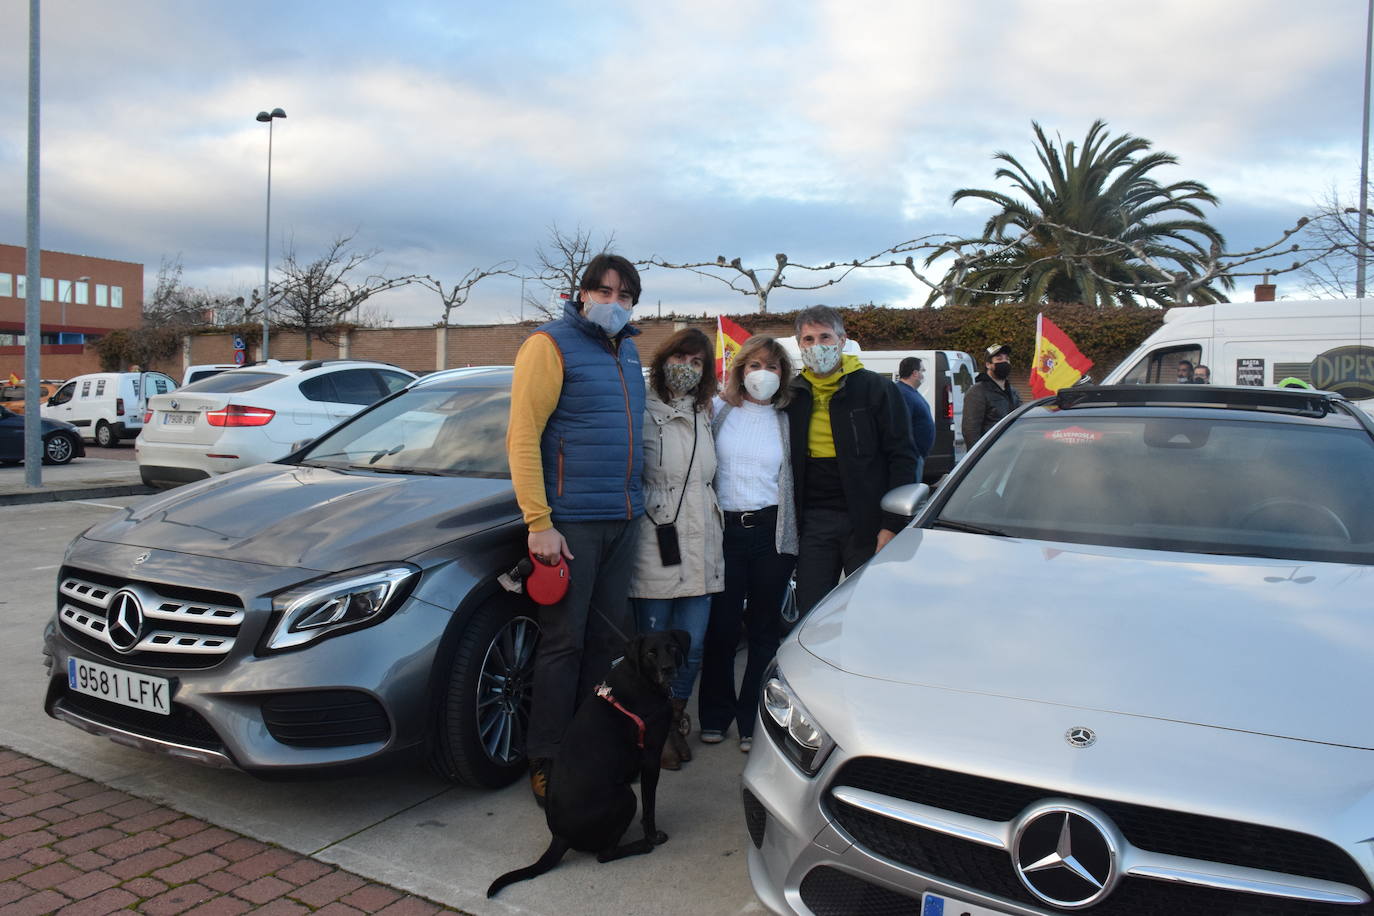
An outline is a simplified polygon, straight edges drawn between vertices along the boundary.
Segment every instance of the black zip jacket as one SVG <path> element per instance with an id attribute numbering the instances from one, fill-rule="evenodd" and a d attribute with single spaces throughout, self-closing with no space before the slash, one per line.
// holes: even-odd
<path id="1" fill-rule="evenodd" d="M 985 373 L 979 373 L 965 395 L 963 407 L 962 430 L 966 449 L 970 449 L 991 427 L 1021 404 L 1020 396 L 1008 380 L 1005 389 Z"/>
<path id="2" fill-rule="evenodd" d="M 911 519 L 881 511 L 882 496 L 895 487 L 916 482 L 916 454 L 910 431 L 910 418 L 905 404 L 889 380 L 868 369 L 861 369 L 845 375 L 828 405 L 839 473 L 856 538 L 875 539 L 880 529 L 900 531 Z M 785 409 L 789 419 L 791 454 L 798 520 L 803 524 L 807 505 L 805 489 L 809 426 L 814 403 L 810 382 L 800 374 L 790 382 L 792 399 Z"/>

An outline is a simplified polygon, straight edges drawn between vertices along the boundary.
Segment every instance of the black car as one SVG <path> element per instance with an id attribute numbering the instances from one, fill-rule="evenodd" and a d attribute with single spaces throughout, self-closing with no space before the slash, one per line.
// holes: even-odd
<path id="1" fill-rule="evenodd" d="M 65 465 L 77 457 L 85 457 L 84 445 L 78 430 L 69 423 L 48 419 L 41 419 L 42 451 L 42 462 L 49 465 Z M 0 406 L 0 464 L 17 464 L 24 460 L 24 415 Z"/>

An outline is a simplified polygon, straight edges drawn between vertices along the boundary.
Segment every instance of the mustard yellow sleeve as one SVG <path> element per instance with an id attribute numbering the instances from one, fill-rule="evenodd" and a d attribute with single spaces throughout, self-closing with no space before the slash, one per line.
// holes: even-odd
<path id="1" fill-rule="evenodd" d="M 541 531 L 552 527 L 551 510 L 548 504 L 542 464 L 541 439 L 545 427 L 560 398 L 563 379 L 563 367 L 561 355 L 551 338 L 542 333 L 534 333 L 521 345 L 515 361 L 510 414 L 506 444 L 514 491 L 529 531 Z"/>

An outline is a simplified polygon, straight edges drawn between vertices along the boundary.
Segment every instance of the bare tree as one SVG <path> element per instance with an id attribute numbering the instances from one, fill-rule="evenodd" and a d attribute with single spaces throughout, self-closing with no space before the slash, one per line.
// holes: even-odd
<path id="1" fill-rule="evenodd" d="M 185 286 L 183 282 L 183 267 L 179 255 L 172 259 L 162 258 L 153 295 L 143 308 L 144 326 L 154 328 L 187 329 L 220 323 L 219 316 L 223 310 L 232 310 L 236 303 L 236 297 L 225 293 L 217 293 L 204 289 Z M 242 308 L 242 297 L 237 297 L 237 305 Z"/>
<path id="2" fill-rule="evenodd" d="M 465 304 L 477 283 L 488 277 L 499 275 L 516 276 L 517 263 L 513 260 L 506 260 L 484 269 L 472 268 L 464 275 L 462 279 L 450 287 L 445 287 L 442 281 L 430 275 L 425 275 L 415 280 L 418 284 L 434 291 L 439 295 L 443 308 L 441 326 L 446 328 L 450 326 L 451 312 Z"/>
<path id="3" fill-rule="evenodd" d="M 306 338 L 306 358 L 312 355 L 312 338 L 325 339 L 349 313 L 356 310 L 377 293 L 413 282 L 416 278 L 412 276 L 389 278 L 373 275 L 361 276 L 363 265 L 381 252 L 377 249 L 362 251 L 350 250 L 354 235 L 336 236 L 324 253 L 313 261 L 304 264 L 298 258 L 293 244 L 289 243 L 284 253 L 281 268 L 282 278 L 273 310 L 273 320 L 277 327 L 304 331 Z"/>
<path id="4" fill-rule="evenodd" d="M 591 232 L 579 226 L 570 234 L 563 232 L 556 223 L 549 227 L 549 239 L 536 247 L 536 262 L 531 273 L 521 279 L 535 282 L 547 293 L 542 299 L 535 293 L 525 292 L 524 304 L 548 320 L 562 317 L 561 310 L 551 304 L 555 295 L 570 294 L 576 289 L 583 270 L 593 257 L 610 251 L 615 239 L 614 231 L 608 234 L 599 248 L 593 248 Z"/>
<path id="5" fill-rule="evenodd" d="M 723 255 L 710 262 L 673 263 L 655 258 L 648 259 L 647 263 L 664 268 L 687 270 L 723 283 L 733 291 L 756 299 L 759 314 L 768 311 L 768 298 L 776 289 L 803 290 L 815 290 L 838 284 L 854 270 L 870 266 L 889 251 L 885 251 L 862 259 L 818 265 L 806 265 L 792 262 L 784 252 L 774 255 L 776 265 L 770 272 L 765 268 L 762 277 L 758 269 L 746 267 L 738 256 L 728 261 Z M 802 279 L 789 279 L 786 272 L 790 270 L 805 272 Z"/>
<path id="6" fill-rule="evenodd" d="M 1272 241 L 1243 250 L 1227 251 L 1213 243 L 1191 271 L 1173 269 L 1153 256 L 1147 246 L 1089 233 L 1055 223 L 1036 224 L 1015 238 L 952 239 L 941 235 L 926 236 L 896 244 L 885 253 L 906 254 L 904 260 L 874 261 L 863 266 L 904 268 L 931 291 L 927 305 L 939 300 L 954 301 L 968 294 L 983 302 L 1018 301 L 1024 292 L 1021 288 L 991 289 L 976 280 L 982 271 L 998 264 L 1012 252 L 1022 255 L 1035 230 L 1047 229 L 1079 238 L 1089 244 L 1080 251 L 1080 267 L 1102 287 L 1163 304 L 1187 304 L 1195 301 L 1201 291 L 1214 284 L 1298 271 L 1332 253 L 1332 244 L 1324 241 L 1294 241 L 1294 237 L 1316 222 L 1334 219 L 1334 213 L 1302 218 Z M 1121 275 L 1107 276 L 1094 270 L 1094 261 L 1107 253 L 1132 259 L 1140 268 L 1127 278 Z M 942 275 L 933 277 L 918 269 L 916 254 L 923 254 L 922 266 L 929 267 L 938 260 L 949 259 Z M 1063 252 L 1054 251 L 1043 255 L 1045 261 L 1063 259 Z M 1019 266 L 1032 266 L 1037 262 L 1020 259 Z"/>
<path id="7" fill-rule="evenodd" d="M 1353 297 L 1355 293 L 1358 256 L 1361 249 L 1358 206 L 1349 206 L 1333 187 L 1319 206 L 1315 216 L 1304 230 L 1304 242 L 1315 247 L 1325 249 L 1326 253 L 1304 266 L 1302 273 L 1310 285 L 1326 296 L 1341 298 Z M 1374 247 L 1366 237 L 1363 247 L 1367 264 L 1374 262 Z M 1365 215 L 1374 214 L 1373 209 Z"/>

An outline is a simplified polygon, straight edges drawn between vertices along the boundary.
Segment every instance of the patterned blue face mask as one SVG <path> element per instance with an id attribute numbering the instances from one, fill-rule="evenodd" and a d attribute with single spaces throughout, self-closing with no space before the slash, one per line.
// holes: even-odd
<path id="1" fill-rule="evenodd" d="M 631 311 L 614 302 L 591 302 L 584 305 L 584 316 L 590 321 L 600 327 L 610 337 L 615 337 L 626 325 L 630 321 Z"/>

